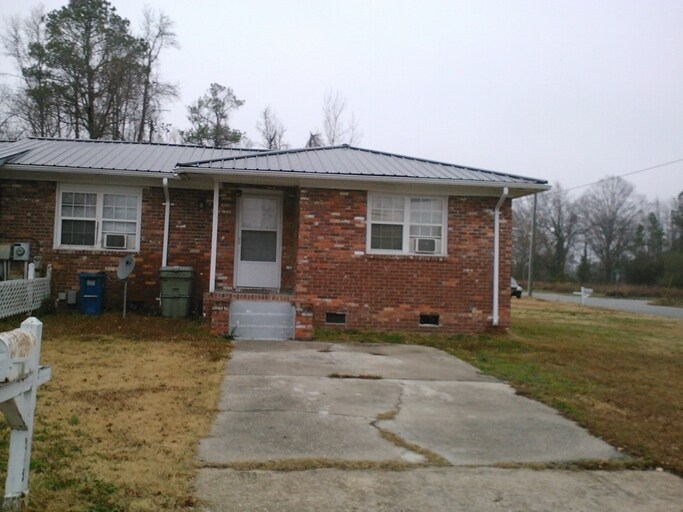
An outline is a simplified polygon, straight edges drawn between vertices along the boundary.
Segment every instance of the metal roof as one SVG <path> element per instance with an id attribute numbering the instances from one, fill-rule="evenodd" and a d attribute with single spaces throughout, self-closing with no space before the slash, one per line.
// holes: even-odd
<path id="1" fill-rule="evenodd" d="M 0 165 L 7 163 L 14 165 L 21 165 L 62 168 L 123 171 L 141 173 L 173 173 L 177 163 L 181 161 L 191 161 L 230 157 L 253 153 L 260 150 L 216 148 L 202 146 L 128 142 L 81 139 L 54 139 L 30 138 L 12 142 L 0 142 Z"/>
<path id="2" fill-rule="evenodd" d="M 315 175 L 354 177 L 400 178 L 426 180 L 443 180 L 466 183 L 491 184 L 546 185 L 547 181 L 418 158 L 354 147 L 347 145 L 276 151 L 247 155 L 224 157 L 202 161 L 179 163 L 180 172 L 191 173 L 190 169 L 209 171 L 250 171 L 257 175 L 261 172 L 301 173 Z"/>
<path id="3" fill-rule="evenodd" d="M 487 170 L 354 147 L 348 145 L 273 151 L 242 149 L 216 148 L 190 145 L 158 144 L 80 139 L 58 139 L 31 138 L 12 142 L 0 142 L 0 165 L 24 166 L 65 171 L 134 175 L 152 175 L 170 177 L 178 174 L 204 174 L 227 177 L 235 175 L 260 177 L 295 177 L 330 178 L 364 181 L 382 181 L 393 180 L 411 183 L 445 183 L 469 186 L 509 186 L 520 189 L 541 190 L 547 189 L 547 181 Z"/>

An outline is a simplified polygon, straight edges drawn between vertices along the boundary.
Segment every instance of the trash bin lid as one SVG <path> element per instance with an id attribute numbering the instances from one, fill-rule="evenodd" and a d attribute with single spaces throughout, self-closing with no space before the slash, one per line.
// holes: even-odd
<path id="1" fill-rule="evenodd" d="M 100 278 L 105 276 L 105 272 L 99 271 L 101 272 L 94 272 L 96 273 L 88 272 L 83 272 L 79 273 L 79 277 L 82 278 L 90 279 L 95 278 Z"/>

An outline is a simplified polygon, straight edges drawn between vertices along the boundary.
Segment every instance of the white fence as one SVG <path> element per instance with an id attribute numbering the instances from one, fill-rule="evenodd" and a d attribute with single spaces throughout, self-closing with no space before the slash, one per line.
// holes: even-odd
<path id="1" fill-rule="evenodd" d="M 0 319 L 21 313 L 36 311 L 41 305 L 44 300 L 50 297 L 50 288 L 52 268 L 48 266 L 46 277 L 41 278 L 29 279 L 11 280 L 0 282 Z"/>

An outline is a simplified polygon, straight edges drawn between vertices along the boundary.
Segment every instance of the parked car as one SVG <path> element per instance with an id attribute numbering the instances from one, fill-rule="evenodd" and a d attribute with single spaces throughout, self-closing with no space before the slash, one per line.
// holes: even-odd
<path id="1" fill-rule="evenodd" d="M 522 297 L 523 288 L 520 286 L 514 277 L 511 277 L 511 296 L 514 296 L 518 298 L 518 299 Z"/>

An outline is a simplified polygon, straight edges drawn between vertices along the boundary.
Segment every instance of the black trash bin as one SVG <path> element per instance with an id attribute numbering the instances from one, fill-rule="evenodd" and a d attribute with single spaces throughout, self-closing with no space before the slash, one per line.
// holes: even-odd
<path id="1" fill-rule="evenodd" d="M 79 280 L 80 284 L 79 293 L 79 309 L 82 314 L 91 315 L 99 315 L 103 312 L 104 298 L 104 292 L 105 272 L 98 272 L 96 273 L 79 273 Z"/>

